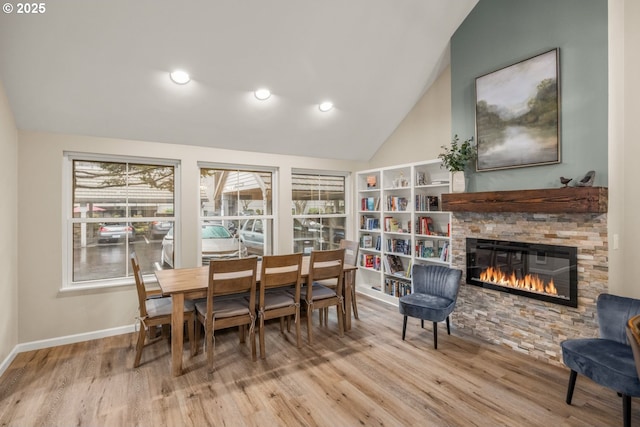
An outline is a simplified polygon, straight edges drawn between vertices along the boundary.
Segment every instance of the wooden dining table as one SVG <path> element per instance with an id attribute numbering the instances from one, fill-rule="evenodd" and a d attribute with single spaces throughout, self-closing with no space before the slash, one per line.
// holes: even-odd
<path id="1" fill-rule="evenodd" d="M 171 332 L 172 336 L 171 341 L 171 368 L 174 376 L 180 376 L 182 372 L 184 311 L 183 307 L 185 299 L 191 299 L 206 298 L 209 266 L 160 270 L 154 272 L 163 295 L 172 297 L 173 306 Z M 344 284 L 343 288 L 344 296 L 345 320 L 344 325 L 347 332 L 351 327 L 351 290 L 354 285 L 354 278 L 357 265 L 344 264 Z M 303 282 L 308 278 L 310 257 L 303 257 L 302 274 Z M 261 270 L 261 263 L 259 260 L 256 281 L 259 286 Z"/>

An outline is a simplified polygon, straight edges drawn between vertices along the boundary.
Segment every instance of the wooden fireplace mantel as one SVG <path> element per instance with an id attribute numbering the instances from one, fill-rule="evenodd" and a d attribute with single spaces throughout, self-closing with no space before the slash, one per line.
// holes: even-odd
<path id="1" fill-rule="evenodd" d="M 608 189 L 604 187 L 568 187 L 562 188 L 504 191 L 498 191 L 467 193 L 452 193 L 442 194 L 442 210 L 454 212 L 476 212 L 480 213 L 495 212 L 553 213 L 606 213 L 608 204 Z"/>

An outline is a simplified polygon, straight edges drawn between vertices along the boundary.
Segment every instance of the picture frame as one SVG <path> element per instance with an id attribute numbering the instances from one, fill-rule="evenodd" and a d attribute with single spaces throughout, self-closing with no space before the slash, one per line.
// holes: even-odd
<path id="1" fill-rule="evenodd" d="M 475 82 L 476 102 L 475 120 L 477 148 L 476 171 L 487 171 L 561 163 L 559 48 L 550 50 L 476 78 Z"/>

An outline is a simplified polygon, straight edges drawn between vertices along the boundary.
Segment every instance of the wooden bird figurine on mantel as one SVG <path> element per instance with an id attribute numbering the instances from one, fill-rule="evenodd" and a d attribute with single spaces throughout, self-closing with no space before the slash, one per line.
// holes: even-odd
<path id="1" fill-rule="evenodd" d="M 565 186 L 563 187 L 568 187 L 569 182 L 572 181 L 572 178 L 566 178 L 561 176 L 560 178 L 560 182 Z"/>

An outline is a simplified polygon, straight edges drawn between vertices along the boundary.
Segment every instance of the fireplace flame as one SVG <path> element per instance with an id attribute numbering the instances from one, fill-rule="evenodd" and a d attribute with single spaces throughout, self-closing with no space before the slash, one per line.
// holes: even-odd
<path id="1" fill-rule="evenodd" d="M 518 279 L 513 271 L 511 274 L 505 273 L 498 268 L 489 267 L 480 273 L 480 280 L 484 282 L 492 283 L 503 286 L 522 289 L 535 292 L 553 295 L 559 295 L 552 278 L 547 284 L 537 274 L 528 274 L 522 278 Z"/>

